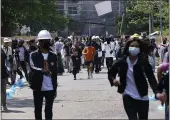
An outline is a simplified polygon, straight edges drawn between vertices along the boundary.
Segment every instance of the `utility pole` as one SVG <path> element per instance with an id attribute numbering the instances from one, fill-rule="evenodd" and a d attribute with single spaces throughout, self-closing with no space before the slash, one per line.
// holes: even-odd
<path id="1" fill-rule="evenodd" d="M 123 13 L 122 18 L 120 29 L 120 36 L 122 32 L 123 23 L 124 19 L 124 15 Z"/>
<path id="2" fill-rule="evenodd" d="M 104 40 L 106 40 L 106 18 L 104 18 Z"/>
<path id="3" fill-rule="evenodd" d="M 64 13 L 65 17 L 68 17 L 68 9 L 67 0 L 64 0 Z M 65 31 L 65 33 L 66 31 L 68 36 L 68 26 L 66 24 Z"/>
<path id="4" fill-rule="evenodd" d="M 120 0 L 119 1 L 119 11 L 118 15 L 120 16 Z"/>
<path id="5" fill-rule="evenodd" d="M 88 35 L 91 36 L 91 24 L 89 20 L 88 31 Z"/>
<path id="6" fill-rule="evenodd" d="M 162 26 L 162 5 L 160 4 L 162 4 L 161 0 L 159 5 L 160 17 L 160 29 L 161 35 L 162 37 L 162 31 L 163 33 Z"/>

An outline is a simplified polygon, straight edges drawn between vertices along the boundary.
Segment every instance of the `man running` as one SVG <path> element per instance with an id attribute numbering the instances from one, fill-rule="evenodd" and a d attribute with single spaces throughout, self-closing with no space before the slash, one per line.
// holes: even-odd
<path id="1" fill-rule="evenodd" d="M 83 49 L 82 54 L 85 55 L 85 63 L 87 66 L 88 78 L 89 80 L 91 76 L 91 79 L 93 77 L 92 74 L 93 60 L 95 54 L 95 50 L 96 51 L 94 47 L 93 48 L 90 41 L 87 46 Z"/>

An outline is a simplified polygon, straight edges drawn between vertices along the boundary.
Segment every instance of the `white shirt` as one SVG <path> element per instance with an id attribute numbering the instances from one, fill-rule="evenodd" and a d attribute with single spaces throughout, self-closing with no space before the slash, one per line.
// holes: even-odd
<path id="1" fill-rule="evenodd" d="M 113 57 L 114 55 L 114 43 L 112 42 L 109 43 L 111 44 L 107 44 L 107 42 L 105 42 L 104 45 L 105 56 L 106 58 L 109 57 Z M 113 53 L 111 55 L 110 52 L 112 49 Z"/>
<path id="2" fill-rule="evenodd" d="M 2 48 L 7 56 L 8 60 L 10 55 L 12 56 L 12 49 L 9 45 L 7 48 L 7 50 L 2 44 Z"/>
<path id="3" fill-rule="evenodd" d="M 48 91 L 53 90 L 52 80 L 51 77 L 44 75 L 43 76 L 43 81 L 41 89 L 41 91 Z M 48 53 L 44 54 L 46 53 L 42 53 L 42 54 L 44 58 L 44 60 L 47 60 L 48 56 Z"/>
<path id="4" fill-rule="evenodd" d="M 119 45 L 118 41 L 117 40 L 115 41 L 114 42 L 115 45 L 114 50 L 118 50 L 120 46 Z"/>
<path id="5" fill-rule="evenodd" d="M 102 51 L 98 51 L 98 57 L 102 57 Z"/>
<path id="6" fill-rule="evenodd" d="M 20 61 L 24 61 L 25 59 L 25 51 L 23 47 L 19 47 L 19 57 Z"/>
<path id="7" fill-rule="evenodd" d="M 137 89 L 134 79 L 133 68 L 136 63 L 137 63 L 138 59 L 132 64 L 128 56 L 127 61 L 128 65 L 128 69 L 126 77 L 126 84 L 127 84 L 125 89 L 124 94 L 126 94 L 130 96 L 134 99 L 141 100 L 148 100 L 148 96 L 147 95 L 143 97 L 140 96 Z"/>

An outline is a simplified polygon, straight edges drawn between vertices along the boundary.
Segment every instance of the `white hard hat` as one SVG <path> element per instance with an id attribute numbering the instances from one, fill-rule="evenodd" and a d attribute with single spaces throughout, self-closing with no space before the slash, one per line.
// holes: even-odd
<path id="1" fill-rule="evenodd" d="M 52 38 L 52 37 L 49 31 L 45 30 L 41 30 L 38 34 L 37 39 L 40 40 L 47 39 L 51 40 Z"/>
<path id="2" fill-rule="evenodd" d="M 96 36 L 92 36 L 92 40 L 96 39 Z"/>
<path id="3" fill-rule="evenodd" d="M 12 40 L 8 38 L 4 38 L 3 42 L 4 40 L 4 44 L 6 42 L 12 42 Z"/>
<path id="4" fill-rule="evenodd" d="M 96 39 L 99 39 L 99 36 L 96 36 Z"/>

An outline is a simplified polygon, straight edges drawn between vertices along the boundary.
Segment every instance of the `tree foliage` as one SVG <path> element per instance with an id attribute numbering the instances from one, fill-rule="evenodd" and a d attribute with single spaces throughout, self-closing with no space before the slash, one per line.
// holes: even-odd
<path id="1" fill-rule="evenodd" d="M 20 28 L 23 24 L 24 25 L 30 26 L 31 30 L 35 32 L 36 32 L 42 29 L 47 29 L 50 31 L 54 31 L 58 30 L 63 29 L 68 22 L 68 19 L 63 17 L 62 15 L 57 14 L 56 9 L 56 0 L 13 0 L 2 0 L 1 6 L 2 14 L 2 22 L 1 20 L 2 26 L 2 36 L 8 36 L 12 34 L 10 33 L 16 29 L 16 28 Z"/>
<path id="2" fill-rule="evenodd" d="M 124 21 L 122 31 L 124 32 L 122 33 L 128 34 L 139 33 L 144 31 L 148 32 L 149 30 L 149 14 L 153 14 L 154 24 L 155 29 L 159 29 L 160 25 L 160 5 L 162 9 L 162 20 L 163 30 L 166 30 L 168 27 L 168 2 L 166 1 L 158 1 L 134 0 L 128 0 L 126 3 L 126 13 L 124 17 Z M 120 17 L 118 18 L 117 19 L 117 24 L 119 28 L 122 18 Z"/>

